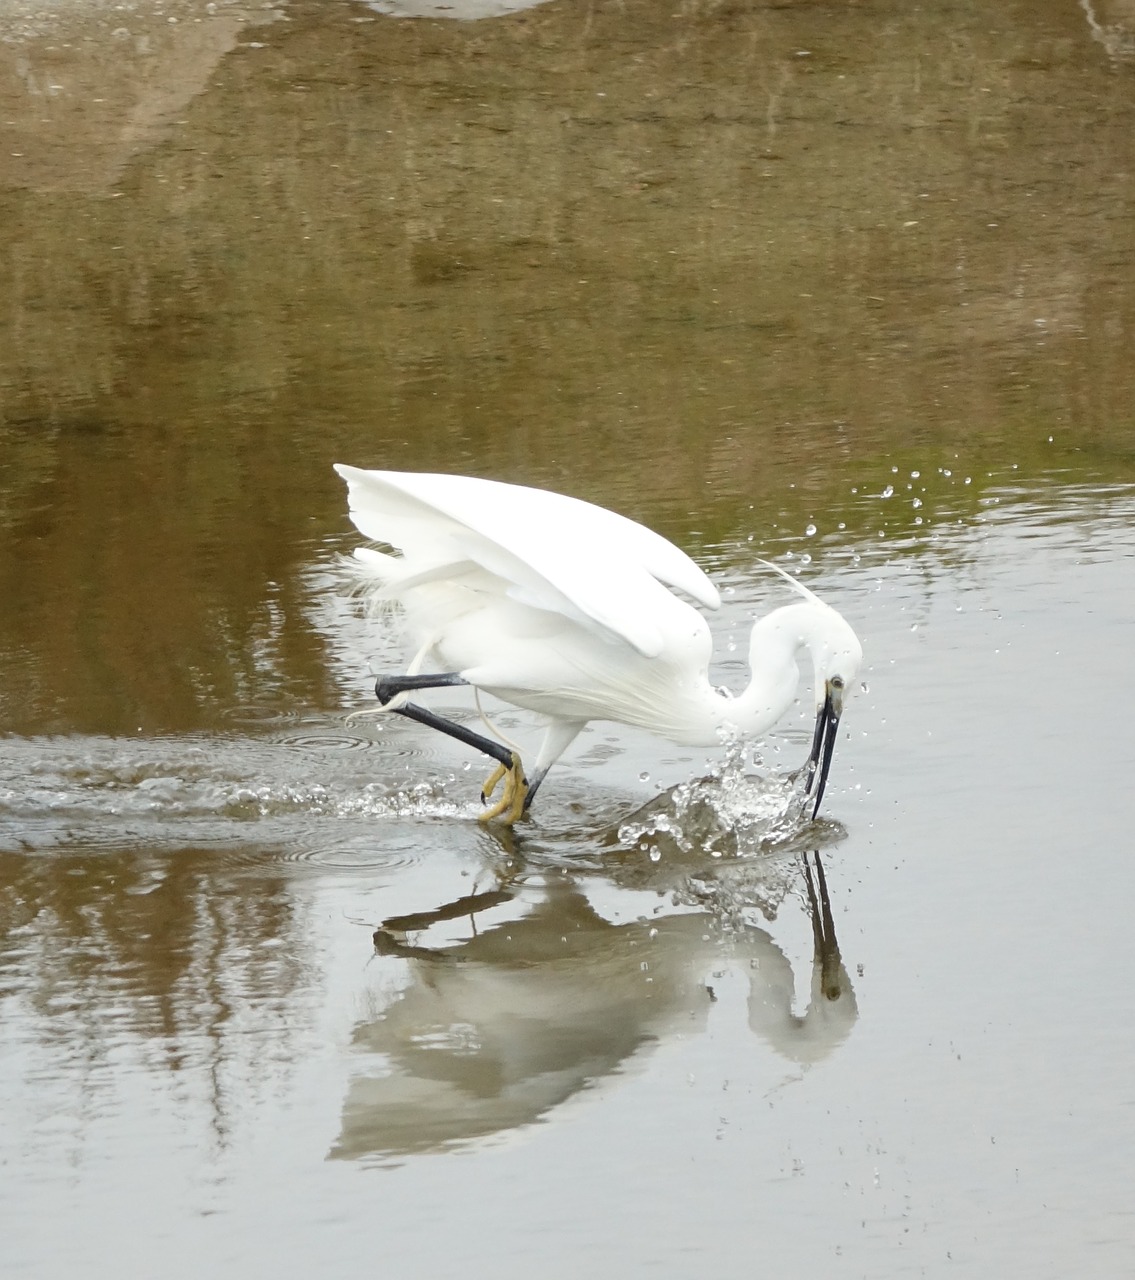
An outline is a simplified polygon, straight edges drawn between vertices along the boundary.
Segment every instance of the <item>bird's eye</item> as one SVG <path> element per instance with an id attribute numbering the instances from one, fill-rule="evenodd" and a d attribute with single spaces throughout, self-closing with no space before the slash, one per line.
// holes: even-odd
<path id="1" fill-rule="evenodd" d="M 832 688 L 842 690 L 845 682 L 842 676 L 836 675 L 830 678 L 830 683 Z"/>

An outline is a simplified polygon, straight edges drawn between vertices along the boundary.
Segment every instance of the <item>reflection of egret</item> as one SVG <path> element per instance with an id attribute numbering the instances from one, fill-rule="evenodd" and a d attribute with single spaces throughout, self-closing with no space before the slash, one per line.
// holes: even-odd
<path id="1" fill-rule="evenodd" d="M 644 728 L 683 745 L 715 745 L 725 733 L 755 735 L 767 731 L 791 708 L 799 682 L 798 655 L 811 656 L 818 716 L 806 773 L 813 818 L 822 799 L 843 704 L 860 667 L 861 649 L 853 630 L 839 614 L 786 574 L 801 600 L 773 611 L 754 625 L 750 642 L 751 683 L 735 697 L 710 685 L 711 636 L 704 618 L 669 588 L 678 588 L 709 608 L 720 605 L 717 590 L 696 564 L 660 535 L 620 515 L 570 497 L 503 483 L 459 476 L 366 471 L 341 465 L 336 468 L 348 484 L 351 519 L 364 535 L 397 548 L 401 556 L 361 547 L 356 552 L 375 602 L 401 605 L 419 648 L 406 676 L 380 678 L 375 689 L 382 706 L 443 731 L 501 762 L 486 787 L 489 795 L 503 777 L 503 797 L 485 815 L 513 822 L 526 810 L 548 770 L 589 720 L 610 720 Z M 530 779 L 526 779 L 516 750 L 404 700 L 411 690 L 468 684 L 542 716 L 547 727 Z M 438 674 L 419 674 L 427 660 L 443 668 Z"/>
<path id="2" fill-rule="evenodd" d="M 354 1046 L 380 1059 L 378 1070 L 359 1070 L 350 1084 L 332 1157 L 345 1159 L 432 1150 L 532 1123 L 576 1093 L 614 1074 L 654 1042 L 704 1029 L 713 1003 L 705 978 L 729 955 L 749 980 L 749 1026 L 779 1054 L 802 1065 L 818 1060 L 842 1043 L 856 1019 L 855 999 L 840 965 L 823 878 L 809 900 L 815 932 L 814 973 L 825 994 L 800 1017 L 794 1012 L 795 990 L 790 962 L 767 930 L 751 927 L 735 928 L 724 943 L 711 915 L 694 911 L 615 925 L 601 917 L 574 883 L 555 876 L 527 915 L 490 925 L 460 944 L 429 949 L 417 935 L 436 922 L 498 910 L 515 890 L 473 895 L 433 911 L 387 920 L 374 936 L 379 954 L 407 961 L 410 982 L 385 1009 L 355 1027 Z"/>
<path id="3" fill-rule="evenodd" d="M 814 953 L 808 1006 L 802 1015 L 794 1014 L 795 979 L 786 956 L 776 948 L 762 962 L 761 982 L 750 985 L 749 1004 L 749 1026 L 788 1059 L 803 1064 L 823 1059 L 847 1037 L 858 1015 L 855 996 L 839 950 L 823 867 L 818 852 L 814 854 L 815 875 L 806 854 L 803 865 L 813 931 Z"/>

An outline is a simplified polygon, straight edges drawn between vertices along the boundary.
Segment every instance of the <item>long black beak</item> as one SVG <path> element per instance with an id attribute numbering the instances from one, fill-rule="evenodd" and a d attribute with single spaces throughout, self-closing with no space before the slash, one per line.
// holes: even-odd
<path id="1" fill-rule="evenodd" d="M 842 681 L 838 677 L 826 682 L 824 701 L 817 713 L 811 751 L 807 762 L 808 794 L 813 806 L 811 817 L 813 821 L 817 817 L 827 780 L 835 745 L 839 722 L 842 714 L 844 689 Z"/>

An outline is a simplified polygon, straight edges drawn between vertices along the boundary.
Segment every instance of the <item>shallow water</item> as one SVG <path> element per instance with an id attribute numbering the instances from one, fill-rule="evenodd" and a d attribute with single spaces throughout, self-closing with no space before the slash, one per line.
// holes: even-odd
<path id="1" fill-rule="evenodd" d="M 300 1275 L 397 1264 L 421 1277 L 660 1274 L 1128 1276 L 1135 1261 L 1128 1165 L 1135 1132 L 1126 787 L 1135 759 L 1126 671 L 1135 577 L 1135 19 L 1121 1 L 946 8 L 546 3 L 483 21 L 396 19 L 385 4 L 29 8 L 0 0 L 0 1100 L 4 1277 Z M 355 543 L 332 461 L 468 471 L 570 491 L 644 519 L 692 552 L 723 586 L 714 680 L 740 687 L 750 618 L 785 598 L 760 556 L 789 567 L 853 621 L 866 650 L 818 824 L 796 819 L 786 778 L 808 753 L 808 708 L 741 756 L 677 748 L 621 726 L 592 725 L 542 787 L 534 820 L 507 834 L 476 822 L 484 762 L 413 725 L 349 714 L 373 705 L 373 676 L 406 660 L 344 594 L 338 558 Z M 527 746 L 532 725 L 505 708 L 499 722 Z"/>

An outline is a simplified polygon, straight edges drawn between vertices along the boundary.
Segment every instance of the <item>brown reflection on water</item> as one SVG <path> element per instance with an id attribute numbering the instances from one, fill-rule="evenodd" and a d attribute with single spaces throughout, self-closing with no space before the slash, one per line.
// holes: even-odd
<path id="1" fill-rule="evenodd" d="M 27 1043 L 34 1071 L 44 1075 L 44 1103 L 61 1112 L 78 1103 L 68 1096 L 78 1090 L 88 1117 L 112 1107 L 119 1089 L 128 1091 L 128 1063 L 148 1073 L 184 1073 L 201 1099 L 213 1131 L 220 1138 L 231 1123 L 230 1108 L 258 1100 L 265 1081 L 284 1070 L 296 1046 L 292 1019 L 311 978 L 306 961 L 299 959 L 294 905 L 279 885 L 259 876 L 251 893 L 248 878 L 219 876 L 215 854 L 186 850 L 172 857 L 136 853 L 31 857 L 0 853 L 0 987 L 13 1016 L 10 1045 Z"/>
<path id="2" fill-rule="evenodd" d="M 167 0 L 152 7 L 71 1 L 36 10 L 8 4 L 0 20 L 0 70 L 4 107 L 0 128 L 0 186 L 104 195 L 131 158 L 152 146 L 178 122 L 189 102 L 203 91 L 221 59 L 235 48 L 239 31 L 252 21 L 262 24 L 279 15 L 269 7 L 234 3 L 230 0 Z"/>
<path id="3" fill-rule="evenodd" d="M 617 8 L 561 3 L 478 25 L 387 20 L 356 6 L 294 6 L 226 56 L 243 15 L 180 10 L 147 55 L 99 22 L 50 35 L 76 69 L 58 102 L 90 94 L 122 47 L 130 76 L 77 130 L 36 114 L 53 66 L 43 36 L 5 47 L 26 69 L 0 83 L 0 117 L 56 130 L 39 167 L 6 169 L 0 285 L 1 594 L 0 649 L 6 710 L 13 728 L 174 729 L 214 722 L 225 704 L 274 685 L 322 700 L 321 649 L 304 624 L 295 571 L 347 528 L 331 461 L 479 472 L 546 483 L 644 515 L 687 544 L 767 528 L 771 511 L 798 530 L 886 460 L 1036 471 L 1054 466 L 1131 474 L 1135 390 L 1135 93 L 1128 65 L 1110 59 L 1080 7 L 1056 2 L 937 10 L 744 6 L 701 0 L 675 10 L 639 0 Z M 131 134 L 131 118 L 167 122 Z"/>
<path id="4" fill-rule="evenodd" d="M 297 550 L 284 513 L 263 503 L 257 477 L 259 459 L 248 442 L 210 452 L 160 421 L 133 432 L 105 419 L 85 417 L 48 427 L 22 428 L 18 462 L 32 454 L 4 536 L 12 553 L 0 556 L 0 593 L 19 607 L 6 610 L 0 624 L 0 649 L 9 657 L 3 698 L 9 729 L 22 732 L 78 730 L 117 733 L 176 731 L 217 724 L 224 710 L 237 703 L 267 700 L 279 708 L 291 692 L 315 702 L 325 682 L 323 656 L 302 620 L 303 589 L 294 572 Z"/>

